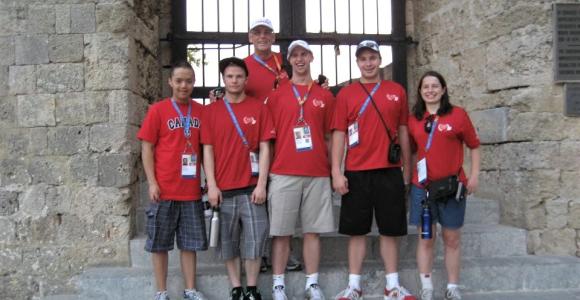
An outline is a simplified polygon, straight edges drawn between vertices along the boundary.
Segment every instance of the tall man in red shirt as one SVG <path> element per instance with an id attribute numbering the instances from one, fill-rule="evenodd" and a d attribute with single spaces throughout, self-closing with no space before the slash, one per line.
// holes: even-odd
<path id="1" fill-rule="evenodd" d="M 380 75 L 381 56 L 377 42 L 372 41 L 363 41 L 357 46 L 356 61 L 361 73 L 360 81 L 342 89 L 338 95 L 332 128 L 332 168 L 333 188 L 342 195 L 339 232 L 350 236 L 348 248 L 349 266 L 349 286 L 336 297 L 340 299 L 360 299 L 362 294 L 360 282 L 363 261 L 366 253 L 366 236 L 370 231 L 374 212 L 380 235 L 380 251 L 386 274 L 385 299 L 415 299 L 399 283 L 397 270 L 398 258 L 398 237 L 407 234 L 405 195 L 405 186 L 410 180 L 410 150 L 407 123 L 408 109 L 405 89 L 392 81 L 381 80 Z M 389 162 L 388 155 L 391 143 L 399 143 L 402 150 L 403 173 L 400 162 Z M 347 143 L 345 173 L 340 172 L 346 141 Z"/>
<path id="2" fill-rule="evenodd" d="M 151 252 L 157 290 L 155 300 L 164 300 L 169 299 L 166 286 L 168 262 L 168 251 L 173 249 L 175 236 L 177 240 L 177 245 L 181 252 L 181 265 L 186 289 L 184 293 L 184 299 L 205 299 L 202 294 L 195 289 L 196 251 L 207 250 L 204 215 L 200 187 L 200 122 L 202 106 L 190 99 L 195 80 L 195 75 L 190 63 L 182 62 L 173 66 L 168 83 L 172 89 L 172 97 L 161 101 L 151 106 L 137 136 L 142 142 L 142 159 L 149 187 L 150 206 L 147 212 L 147 241 L 144 250 Z"/>
<path id="3" fill-rule="evenodd" d="M 271 94 L 267 101 L 267 105 L 270 109 L 277 133 L 268 196 L 271 223 L 270 234 L 273 238 L 272 260 L 273 264 L 273 299 L 278 300 L 287 299 L 285 294 L 284 271 L 289 255 L 291 237 L 295 232 L 296 222 L 300 217 L 303 234 L 303 255 L 306 271 L 305 299 L 325 299 L 318 283 L 318 270 L 320 258 L 320 247 L 319 234 L 335 230 L 332 209 L 330 177 L 330 168 L 328 153 L 331 120 L 335 101 L 331 93 L 321 87 L 311 78 L 310 65 L 314 58 L 309 46 L 305 41 L 298 40 L 291 43 L 288 49 L 288 58 L 293 70 L 291 81 L 283 84 Z"/>
<path id="4" fill-rule="evenodd" d="M 204 168 L 207 179 L 209 201 L 213 207 L 220 207 L 220 255 L 224 259 L 232 288 L 230 299 L 237 300 L 261 300 L 261 296 L 257 288 L 257 280 L 266 239 L 268 235 L 268 215 L 264 203 L 266 199 L 266 187 L 269 169 L 270 149 L 269 141 L 275 137 L 275 130 L 267 108 L 262 101 L 246 95 L 244 91 L 247 82 L 248 70 L 243 60 L 233 57 L 220 61 L 219 66 L 226 92 L 223 100 L 212 103 L 205 110 L 203 116 L 202 139 L 204 154 Z M 240 268 L 240 257 L 244 259 L 247 284 L 246 293 L 242 290 Z M 242 245 L 240 242 L 242 234 L 244 236 Z"/>

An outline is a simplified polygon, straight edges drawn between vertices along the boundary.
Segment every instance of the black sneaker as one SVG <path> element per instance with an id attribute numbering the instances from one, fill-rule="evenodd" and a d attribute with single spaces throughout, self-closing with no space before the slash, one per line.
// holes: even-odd
<path id="1" fill-rule="evenodd" d="M 231 291 L 229 299 L 232 300 L 243 300 L 245 299 L 243 289 L 242 287 L 236 287 L 231 290 Z"/>
<path id="2" fill-rule="evenodd" d="M 286 267 L 286 271 L 301 271 L 302 269 L 302 265 L 300 261 L 292 254 L 294 253 L 290 253 L 287 263 Z"/>
<path id="3" fill-rule="evenodd" d="M 253 288 L 249 288 L 247 289 L 245 294 L 243 300 L 262 300 L 262 297 L 260 291 L 255 287 Z"/>
<path id="4" fill-rule="evenodd" d="M 268 261 L 267 257 L 262 257 L 260 268 L 260 272 L 263 273 L 268 271 Z"/>

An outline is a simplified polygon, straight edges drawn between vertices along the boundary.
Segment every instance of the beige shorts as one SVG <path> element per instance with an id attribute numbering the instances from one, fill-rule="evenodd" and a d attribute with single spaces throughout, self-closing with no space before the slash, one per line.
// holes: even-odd
<path id="1" fill-rule="evenodd" d="M 302 227 L 302 232 L 307 233 L 321 233 L 334 232 L 335 230 L 332 202 L 332 192 L 329 177 L 288 176 L 284 175 L 270 174 L 268 192 L 268 199 L 270 223 L 270 236 L 284 236 L 293 235 L 296 231 L 296 225 L 299 216 Z"/>

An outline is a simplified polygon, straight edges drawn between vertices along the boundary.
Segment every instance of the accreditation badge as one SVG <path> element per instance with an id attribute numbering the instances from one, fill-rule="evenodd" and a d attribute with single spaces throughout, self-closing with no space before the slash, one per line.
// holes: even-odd
<path id="1" fill-rule="evenodd" d="M 424 158 L 417 162 L 417 169 L 418 181 L 421 185 L 422 184 L 427 180 L 427 169 L 426 158 Z"/>
<path id="2" fill-rule="evenodd" d="M 294 135 L 296 150 L 299 152 L 308 151 L 313 149 L 313 146 L 311 132 L 310 127 L 307 125 L 303 125 L 305 126 L 300 126 L 294 127 L 293 131 Z"/>
<path id="3" fill-rule="evenodd" d="M 183 178 L 191 179 L 195 179 L 197 174 L 196 175 L 197 169 L 197 155 L 193 153 L 189 154 L 190 153 L 184 153 L 181 157 L 181 174 Z"/>
<path id="4" fill-rule="evenodd" d="M 359 128 L 358 123 L 356 120 L 355 122 L 348 126 L 348 144 L 349 148 L 352 148 L 358 145 L 359 143 Z"/>
<path id="5" fill-rule="evenodd" d="M 251 172 L 251 176 L 258 176 L 259 174 L 259 157 L 258 153 L 250 151 L 249 153 L 250 159 Z"/>

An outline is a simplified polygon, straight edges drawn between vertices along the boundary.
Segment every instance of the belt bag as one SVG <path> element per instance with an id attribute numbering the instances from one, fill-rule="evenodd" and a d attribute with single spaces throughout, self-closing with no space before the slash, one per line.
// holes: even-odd
<path id="1" fill-rule="evenodd" d="M 454 175 L 455 176 L 450 176 L 436 181 L 430 182 L 428 186 L 427 185 L 427 190 L 429 194 L 429 200 L 433 202 L 433 200 L 438 202 L 447 203 L 448 199 L 453 196 L 454 198 L 457 193 L 458 187 L 458 177 Z"/>
<path id="2" fill-rule="evenodd" d="M 397 143 L 391 142 L 389 146 L 388 156 L 388 160 L 391 164 L 395 164 L 399 163 L 401 155 L 401 146 Z"/>

